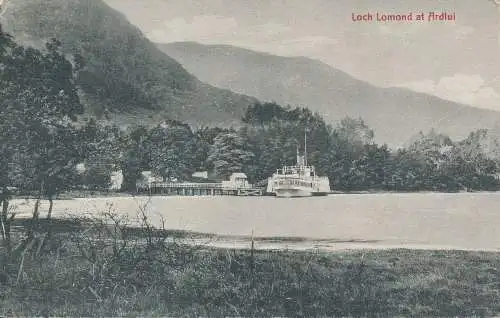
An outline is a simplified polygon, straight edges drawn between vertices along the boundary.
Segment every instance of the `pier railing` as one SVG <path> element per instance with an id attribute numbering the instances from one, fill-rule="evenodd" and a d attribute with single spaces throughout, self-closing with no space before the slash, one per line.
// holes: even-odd
<path id="1" fill-rule="evenodd" d="M 189 195 L 230 195 L 249 196 L 262 195 L 262 189 L 249 185 L 230 184 L 218 183 L 193 183 L 159 182 L 152 182 L 138 187 L 138 192 L 148 192 L 152 194 L 166 194 Z"/>
<path id="2" fill-rule="evenodd" d="M 173 188 L 188 188 L 207 189 L 221 189 L 223 188 L 221 183 L 184 183 L 164 182 L 153 182 L 149 184 L 149 187 Z"/>

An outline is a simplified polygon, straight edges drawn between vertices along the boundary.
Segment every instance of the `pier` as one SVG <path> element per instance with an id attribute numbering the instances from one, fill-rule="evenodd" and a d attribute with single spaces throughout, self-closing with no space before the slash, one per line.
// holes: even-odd
<path id="1" fill-rule="evenodd" d="M 242 196 L 259 196 L 263 195 L 263 189 L 248 183 L 247 176 L 243 173 L 233 173 L 230 177 L 228 181 L 223 181 L 219 183 L 213 182 L 168 182 L 156 180 L 150 180 L 146 183 L 137 184 L 137 191 L 140 193 L 147 193 L 151 195 L 171 195 L 194 196 L 217 196 L 221 195 Z"/>
<path id="2" fill-rule="evenodd" d="M 244 196 L 259 196 L 263 195 L 263 190 L 259 188 L 249 187 L 229 187 L 221 183 L 187 183 L 165 182 L 153 182 L 148 185 L 142 187 L 138 187 L 138 192 L 146 193 L 146 192 L 152 195 L 171 195 L 194 196 L 217 196 L 221 195 Z"/>

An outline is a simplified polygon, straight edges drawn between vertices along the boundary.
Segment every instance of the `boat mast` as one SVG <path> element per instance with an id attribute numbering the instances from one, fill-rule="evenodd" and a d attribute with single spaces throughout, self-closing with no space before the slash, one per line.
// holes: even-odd
<path id="1" fill-rule="evenodd" d="M 301 162 L 300 157 L 299 146 L 297 143 L 296 154 L 296 161 L 297 165 L 300 165 L 300 160 Z"/>
<path id="2" fill-rule="evenodd" d="M 307 166 L 307 127 L 304 131 L 304 156 L 305 166 Z"/>

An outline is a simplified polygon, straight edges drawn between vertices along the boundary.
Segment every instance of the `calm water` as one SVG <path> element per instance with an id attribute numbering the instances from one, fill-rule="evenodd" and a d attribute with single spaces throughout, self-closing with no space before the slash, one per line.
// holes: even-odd
<path id="1" fill-rule="evenodd" d="M 167 228 L 240 236 L 250 236 L 253 230 L 254 236 L 267 237 L 299 237 L 345 241 L 367 240 L 374 244 L 408 246 L 425 246 L 472 249 L 500 249 L 500 193 L 469 193 L 451 194 L 419 193 L 415 194 L 343 194 L 309 198 L 284 199 L 269 197 L 153 197 L 146 209 L 152 220 L 157 224 L 164 218 Z M 81 199 L 56 201 L 54 214 L 60 216 L 71 214 L 95 214 L 100 211 L 111 209 L 134 219 L 139 208 L 147 202 L 147 198 L 122 198 Z M 30 213 L 31 206 L 22 201 L 17 201 L 17 212 Z M 43 210 L 48 204 L 44 203 Z"/>

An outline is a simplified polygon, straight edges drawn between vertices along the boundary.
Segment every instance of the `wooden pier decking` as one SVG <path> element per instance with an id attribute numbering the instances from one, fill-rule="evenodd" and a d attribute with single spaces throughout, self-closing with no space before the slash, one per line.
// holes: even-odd
<path id="1" fill-rule="evenodd" d="M 137 187 L 138 192 L 146 193 L 146 192 L 152 195 L 172 195 L 195 196 L 210 196 L 221 195 L 244 196 L 259 196 L 263 195 L 263 190 L 259 188 L 249 187 L 229 187 L 225 186 L 221 183 L 187 183 L 165 182 L 153 182 L 150 184 Z"/>

